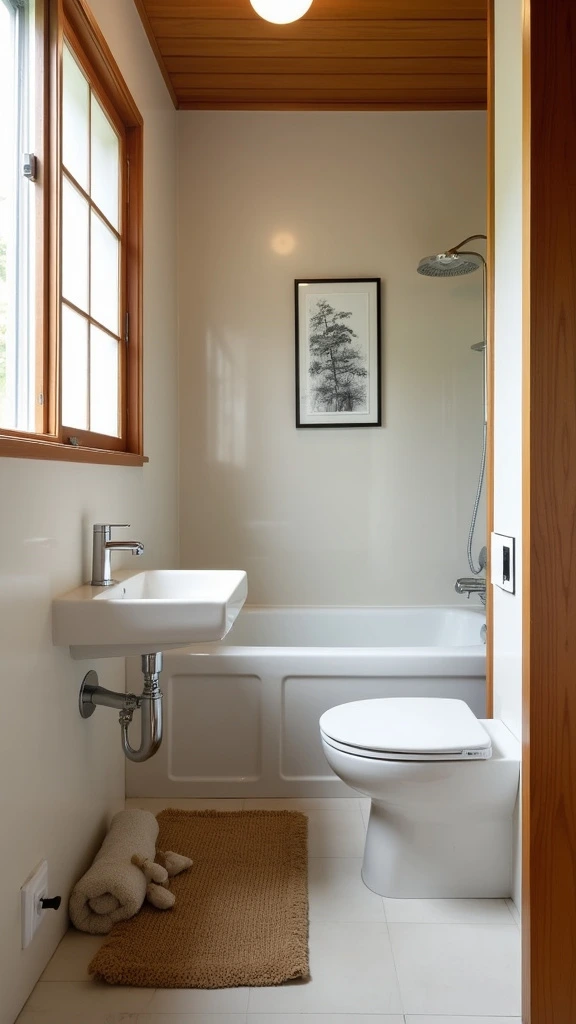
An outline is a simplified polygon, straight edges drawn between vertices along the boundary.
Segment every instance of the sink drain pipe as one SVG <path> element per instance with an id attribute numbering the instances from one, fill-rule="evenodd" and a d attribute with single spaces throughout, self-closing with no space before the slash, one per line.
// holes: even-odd
<path id="1" fill-rule="evenodd" d="M 140 656 L 144 683 L 142 695 L 128 694 L 109 690 L 98 685 L 98 676 L 93 670 L 89 671 L 82 682 L 79 697 L 79 710 L 82 718 L 88 718 L 95 712 L 97 705 L 118 709 L 122 746 L 125 756 L 133 762 L 144 762 L 155 754 L 161 745 L 163 725 L 162 706 L 163 695 L 160 688 L 159 675 L 162 669 L 162 652 Z M 128 730 L 136 710 L 141 711 L 141 745 L 136 749 L 131 746 L 128 736 Z"/>

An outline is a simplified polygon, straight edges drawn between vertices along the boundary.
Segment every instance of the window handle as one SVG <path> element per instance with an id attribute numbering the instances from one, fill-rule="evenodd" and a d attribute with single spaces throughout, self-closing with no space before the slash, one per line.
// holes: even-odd
<path id="1" fill-rule="evenodd" d="M 37 163 L 38 165 L 37 157 L 31 153 L 25 153 L 23 157 L 23 163 L 22 174 L 28 179 L 35 182 L 37 178 Z"/>

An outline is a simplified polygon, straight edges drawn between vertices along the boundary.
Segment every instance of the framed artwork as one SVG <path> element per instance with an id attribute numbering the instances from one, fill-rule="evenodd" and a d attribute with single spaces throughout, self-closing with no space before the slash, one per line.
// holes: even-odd
<path id="1" fill-rule="evenodd" d="M 295 280 L 296 324 L 296 427 L 352 427 L 381 425 L 381 330 L 380 278 L 357 279 Z"/>

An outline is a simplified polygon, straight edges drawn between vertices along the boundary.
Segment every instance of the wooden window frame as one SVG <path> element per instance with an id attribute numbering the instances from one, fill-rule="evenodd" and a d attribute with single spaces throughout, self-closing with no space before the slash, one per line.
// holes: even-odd
<path id="1" fill-rule="evenodd" d="M 40 143 L 36 225 L 37 229 L 37 333 L 36 342 L 38 382 L 45 402 L 37 407 L 36 433 L 0 429 L 0 456 L 139 466 L 148 461 L 143 452 L 142 321 L 143 213 L 143 120 L 108 46 L 85 0 L 36 0 L 36 26 L 39 86 L 37 109 Z M 125 155 L 130 170 L 123 174 L 125 194 L 122 198 L 125 221 L 123 232 L 127 262 L 121 283 L 123 294 L 122 312 L 128 316 L 129 338 L 123 359 L 123 438 L 119 439 L 80 430 L 63 429 L 61 423 L 61 332 L 60 328 L 61 284 L 61 158 L 62 58 L 64 38 L 68 40 L 78 60 L 96 87 L 94 91 L 114 122 L 120 121 L 125 139 Z M 79 444 L 68 440 L 71 433 Z"/>

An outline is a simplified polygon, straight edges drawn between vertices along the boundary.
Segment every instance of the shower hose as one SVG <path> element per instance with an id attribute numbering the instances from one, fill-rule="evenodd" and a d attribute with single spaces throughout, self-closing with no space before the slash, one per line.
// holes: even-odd
<path id="1" fill-rule="evenodd" d="M 474 536 L 482 491 L 485 472 L 487 448 L 487 425 L 484 421 L 483 431 L 482 452 L 480 470 L 477 489 L 474 504 L 469 533 L 467 550 L 468 560 L 470 570 L 474 575 L 478 575 L 484 567 L 482 564 L 475 565 L 472 550 Z"/>

